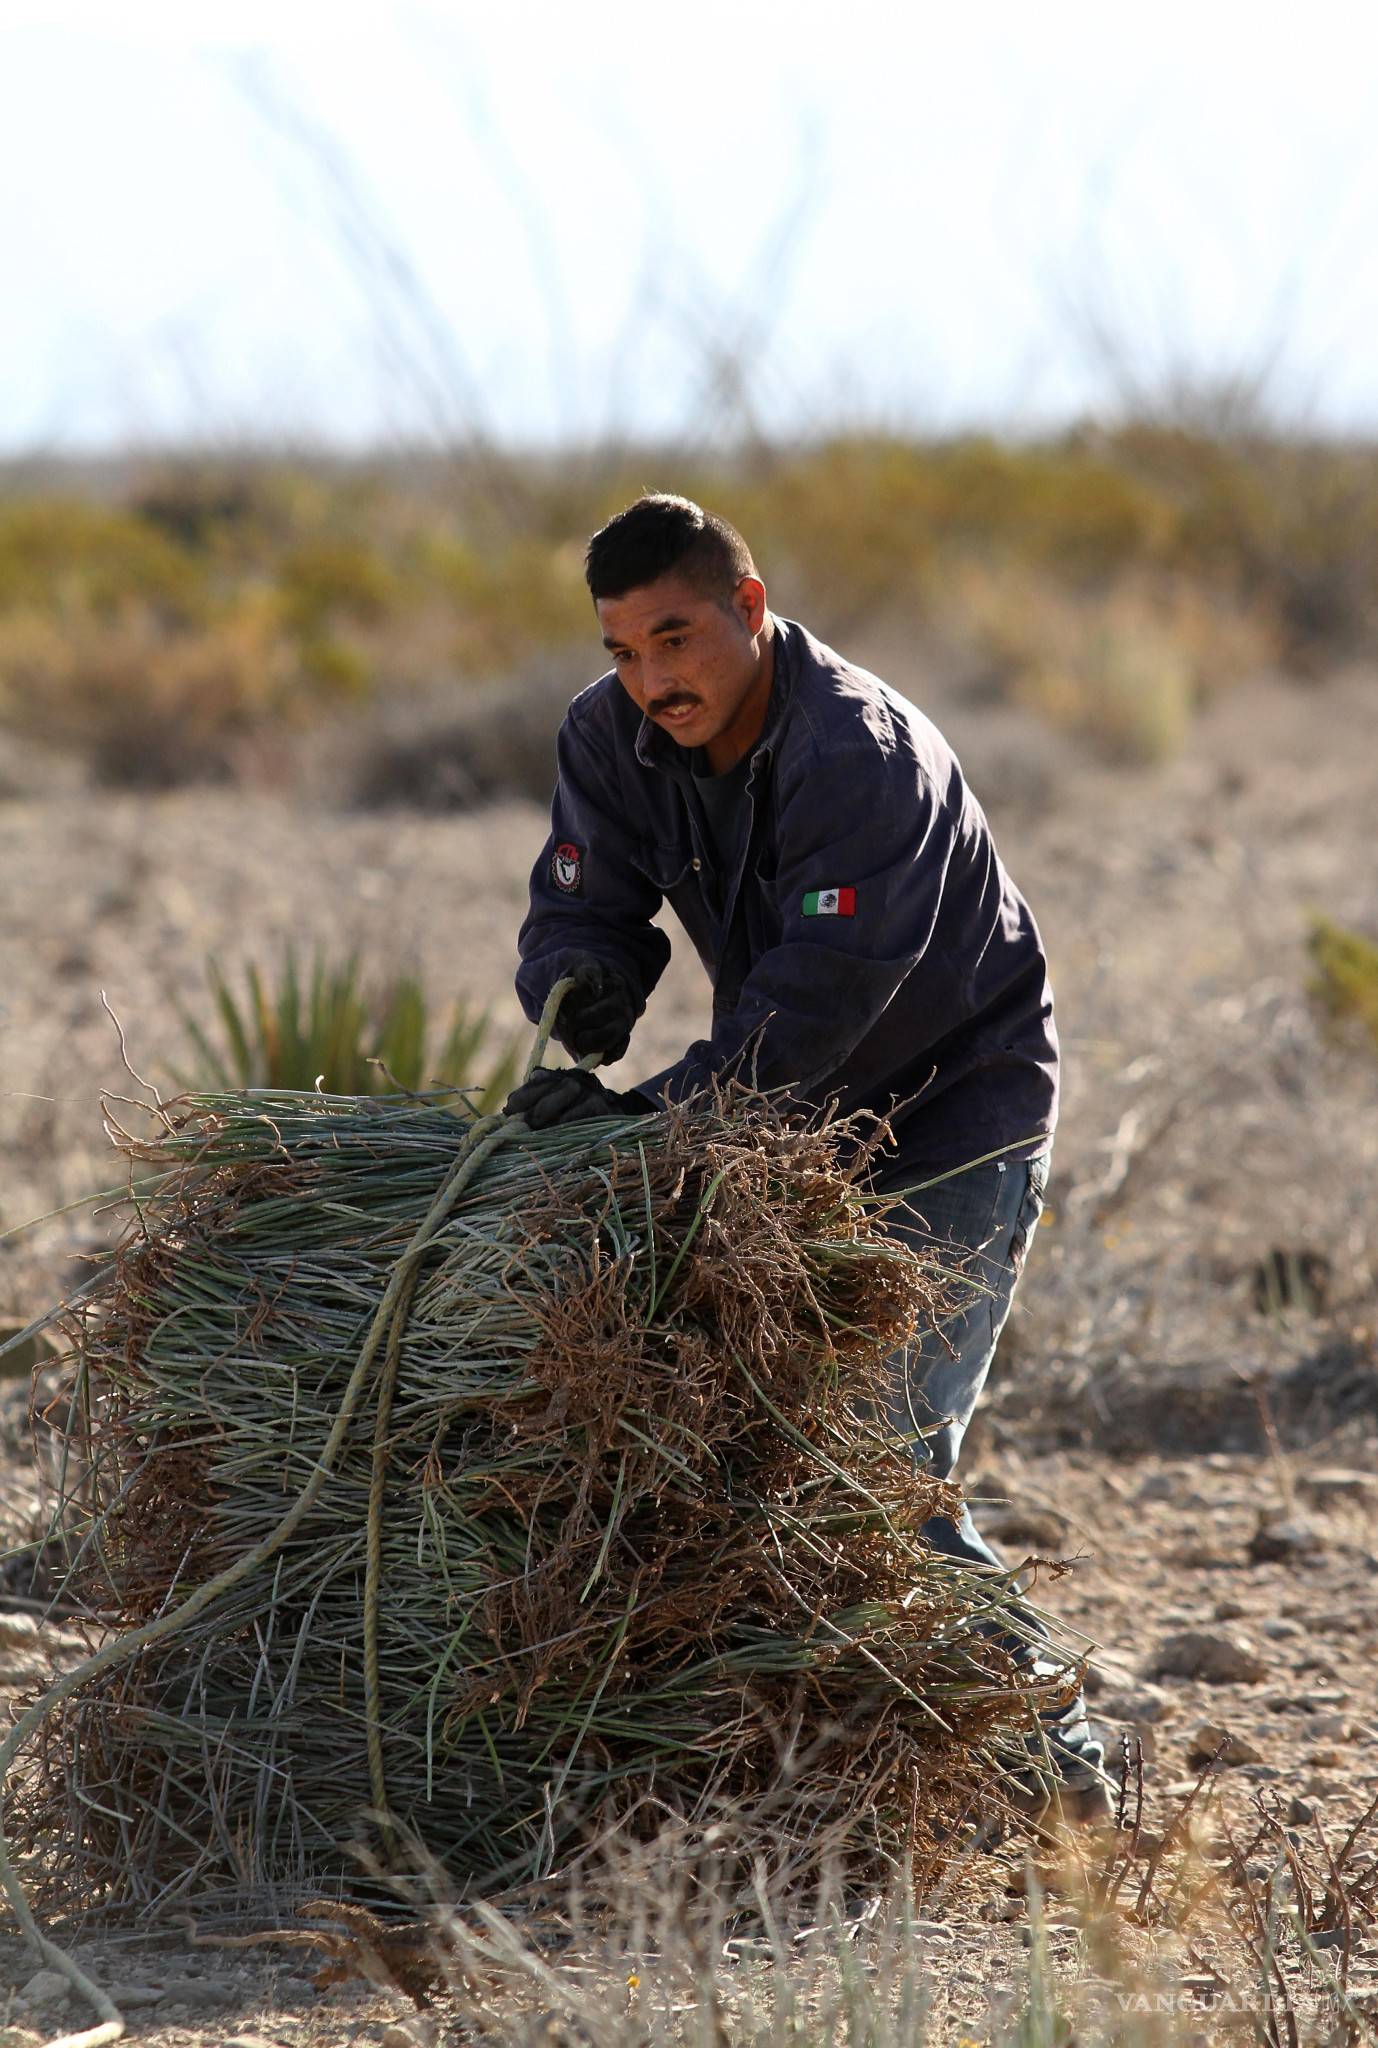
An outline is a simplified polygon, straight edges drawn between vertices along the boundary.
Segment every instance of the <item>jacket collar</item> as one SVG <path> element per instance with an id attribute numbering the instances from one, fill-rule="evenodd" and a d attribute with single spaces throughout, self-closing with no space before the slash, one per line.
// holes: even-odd
<path id="1" fill-rule="evenodd" d="M 749 753 L 754 771 L 777 750 L 794 685 L 797 628 L 789 621 L 772 614 L 774 627 L 772 683 L 761 734 Z M 636 738 L 635 749 L 638 762 L 681 780 L 691 775 L 687 751 L 643 714 Z"/>

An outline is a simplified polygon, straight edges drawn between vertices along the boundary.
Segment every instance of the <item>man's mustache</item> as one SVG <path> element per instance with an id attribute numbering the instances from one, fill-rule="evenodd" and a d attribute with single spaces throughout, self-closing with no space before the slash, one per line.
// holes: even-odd
<path id="1" fill-rule="evenodd" d="M 647 705 L 648 715 L 655 717 L 666 711 L 684 706 L 698 705 L 699 699 L 684 693 L 677 693 Z"/>

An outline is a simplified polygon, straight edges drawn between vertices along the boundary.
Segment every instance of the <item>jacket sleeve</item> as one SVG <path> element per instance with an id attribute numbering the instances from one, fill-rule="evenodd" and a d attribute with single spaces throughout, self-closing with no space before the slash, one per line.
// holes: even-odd
<path id="1" fill-rule="evenodd" d="M 576 955 L 592 955 L 622 972 L 637 995 L 640 1012 L 670 958 L 670 939 L 651 922 L 662 901 L 661 893 L 633 861 L 635 844 L 617 782 L 617 765 L 610 746 L 600 748 L 573 708 L 562 723 L 557 741 L 558 780 L 552 806 L 552 830 L 530 876 L 528 912 L 518 935 L 519 966 L 515 987 L 527 1017 L 536 1023 L 550 991 Z"/>
<path id="2" fill-rule="evenodd" d="M 780 804 L 776 890 L 782 924 L 780 942 L 759 956 L 745 979 L 733 1013 L 717 1020 L 711 1037 L 692 1044 L 682 1059 L 638 1087 L 659 1102 L 680 1098 L 736 1065 L 761 1088 L 784 1088 L 803 1101 L 821 1101 L 830 1080 L 880 1017 L 900 986 L 928 955 L 931 1019 L 915 1018 L 915 1052 L 953 1028 L 954 963 L 937 955 L 933 937 L 963 823 L 916 765 L 869 745 L 838 751 L 801 778 Z M 829 889 L 854 890 L 854 915 L 808 915 L 804 906 L 810 893 Z"/>

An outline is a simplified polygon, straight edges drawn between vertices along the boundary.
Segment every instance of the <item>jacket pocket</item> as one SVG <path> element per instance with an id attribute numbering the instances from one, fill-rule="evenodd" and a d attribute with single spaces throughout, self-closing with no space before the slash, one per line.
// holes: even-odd
<path id="1" fill-rule="evenodd" d="M 691 877 L 697 864 L 691 848 L 682 842 L 670 845 L 645 842 L 638 847 L 635 857 L 636 864 L 666 897 Z"/>
<path id="2" fill-rule="evenodd" d="M 1047 1152 L 1028 1162 L 1026 1191 L 1021 1206 L 1011 1246 L 1011 1263 L 1016 1276 L 1022 1274 L 1032 1236 L 1044 1209 L 1051 1161 Z"/>

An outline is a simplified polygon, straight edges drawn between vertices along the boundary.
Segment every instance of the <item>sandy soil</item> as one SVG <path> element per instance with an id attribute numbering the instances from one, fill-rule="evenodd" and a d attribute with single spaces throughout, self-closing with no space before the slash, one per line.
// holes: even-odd
<path id="1" fill-rule="evenodd" d="M 1101 1647 L 1096 1703 L 1109 1735 L 1142 1732 L 1151 1804 L 1188 1782 L 1202 1724 L 1217 1724 L 1258 1753 L 1223 1773 L 1221 1798 L 1242 1817 L 1255 1800 L 1303 1801 L 1340 1824 L 1378 1793 L 1378 1286 L 1378 1064 L 1371 1047 L 1334 1038 L 1308 998 L 1304 934 L 1313 909 L 1371 929 L 1378 900 L 1378 676 L 1357 670 L 1310 689 L 1260 680 L 1205 715 L 1190 756 L 1159 772 L 1108 772 L 1000 712 L 939 692 L 934 705 L 990 809 L 1003 854 L 1040 917 L 1052 958 L 1068 1072 L 1049 1213 L 969 1450 L 965 1480 L 1006 1552 L 1078 1559 L 1042 1596 Z M 164 1083 L 181 1050 L 174 1002 L 206 1008 L 202 958 L 271 958 L 282 939 L 360 952 L 380 969 L 416 964 L 433 994 L 491 1003 L 498 1028 L 517 1028 L 513 942 L 543 821 L 529 805 L 452 818 L 342 813 L 268 796 L 193 791 L 151 800 L 82 794 L 0 803 L 0 1232 L 114 1179 L 96 1102 L 101 1087 L 130 1090 L 100 990 L 123 1025 L 133 1066 Z M 105 1967 L 148 1993 L 129 2015 L 136 2037 L 162 2043 L 379 2041 L 405 2007 L 357 1986 L 322 2004 L 299 1952 L 224 1961 L 174 1935 L 106 1954 Z M 0 1317 L 42 1307 L 102 1232 L 83 1212 L 0 1242 Z M 682 944 L 622 1071 L 627 1082 L 670 1059 L 707 1020 L 707 986 Z M 1019 1927 L 977 1921 L 952 1905 L 938 1969 L 956 2003 L 1020 1962 Z M 1245 1640 L 1263 1675 L 1219 1684 L 1161 1670 L 1164 1643 L 1186 1628 Z M 0 1685 L 20 1686 L 49 1647 L 24 1615 L 0 1615 Z M 16 1998 L 0 2041 L 28 2041 L 61 2010 L 25 2012 Z M 1304 1300 L 1280 1298 L 1302 1252 L 1320 1258 Z M 16 1451 L 5 1488 L 18 1501 L 29 1483 Z M 0 1963 L 21 1986 L 33 1968 L 13 1949 Z M 895 673 L 923 702 L 928 682 Z"/>

